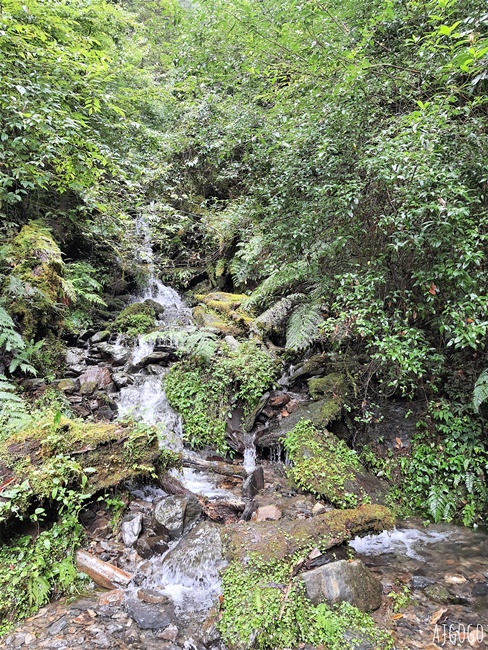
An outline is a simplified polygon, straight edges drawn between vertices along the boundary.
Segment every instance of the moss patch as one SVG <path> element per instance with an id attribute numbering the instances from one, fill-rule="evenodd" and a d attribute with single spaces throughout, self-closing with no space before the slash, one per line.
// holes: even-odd
<path id="1" fill-rule="evenodd" d="M 234 294 L 223 292 L 212 292 L 205 295 L 200 294 L 195 296 L 204 306 L 200 305 L 193 310 L 194 319 L 198 325 L 211 328 L 223 334 L 228 334 L 237 335 L 245 331 L 253 321 L 252 317 L 241 309 L 240 305 L 249 297 L 243 294 Z"/>
<path id="2" fill-rule="evenodd" d="M 165 379 L 165 388 L 169 402 L 181 415 L 183 419 L 185 440 L 193 447 L 201 447 L 209 443 L 221 451 L 226 451 L 225 435 L 229 410 L 237 406 L 242 407 L 245 418 L 249 415 L 267 389 L 271 387 L 276 376 L 276 366 L 274 361 L 268 354 L 253 343 L 245 342 L 232 352 L 225 345 L 221 353 L 206 361 L 202 359 L 187 359 L 173 366 Z"/>
<path id="3" fill-rule="evenodd" d="M 381 484 L 374 477 L 370 477 L 361 465 L 355 453 L 348 448 L 346 444 L 331 433 L 325 430 L 319 430 L 308 420 L 301 420 L 288 435 L 283 443 L 293 464 L 289 472 L 289 476 L 296 485 L 317 496 L 325 499 L 337 507 L 341 508 L 354 506 L 360 503 L 368 502 L 371 498 L 364 486 L 374 487 L 378 490 Z M 374 499 L 379 500 L 375 493 Z"/>
<path id="4" fill-rule="evenodd" d="M 388 508 L 378 505 L 366 504 L 354 509 L 330 511 L 311 519 L 288 520 L 257 522 L 240 522 L 221 531 L 226 555 L 229 560 L 244 559 L 253 553 L 265 561 L 280 560 L 297 552 L 317 546 L 323 552 L 360 534 L 378 533 L 393 528 L 396 519 Z"/>
<path id="5" fill-rule="evenodd" d="M 41 222 L 31 221 L 23 226 L 19 233 L 6 248 L 6 256 L 12 267 L 12 274 L 22 281 L 26 289 L 21 296 L 16 297 L 9 309 L 10 313 L 18 318 L 22 323 L 23 336 L 28 339 L 33 338 L 40 328 L 52 328 L 52 324 L 59 322 L 59 314 L 54 318 L 54 309 L 58 303 L 68 304 L 69 300 L 64 291 L 65 286 L 63 278 L 64 265 L 61 252 L 50 231 Z"/>
<path id="6" fill-rule="evenodd" d="M 76 484 L 84 473 L 88 478 L 84 491 L 92 493 L 116 485 L 121 481 L 138 475 L 154 473 L 161 454 L 155 432 L 152 428 L 139 425 L 106 423 L 88 423 L 57 416 L 43 418 L 33 427 L 19 433 L 0 444 L 0 484 L 8 482 L 8 489 L 1 494 L 7 499 L 0 507 L 0 520 L 25 514 L 31 502 L 51 500 L 53 488 L 58 485 Z"/>
<path id="7" fill-rule="evenodd" d="M 131 336 L 148 333 L 155 325 L 155 310 L 150 304 L 144 303 L 135 303 L 130 305 L 120 312 L 114 321 L 111 325 L 111 331 L 118 333 L 125 333 Z"/>

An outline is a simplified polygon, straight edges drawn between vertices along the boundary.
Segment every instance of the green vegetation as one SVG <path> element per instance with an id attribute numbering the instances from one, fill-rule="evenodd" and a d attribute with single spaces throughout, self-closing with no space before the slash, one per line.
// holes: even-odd
<path id="1" fill-rule="evenodd" d="M 227 450 L 225 435 L 229 409 L 241 405 L 245 416 L 250 414 L 265 391 L 272 386 L 276 376 L 276 364 L 269 354 L 251 342 L 244 342 L 234 352 L 224 345 L 220 353 L 209 357 L 190 357 L 173 366 L 165 379 L 165 389 L 170 404 L 179 412 L 183 419 L 185 441 L 193 447 L 212 445 L 222 452 Z"/>
<path id="2" fill-rule="evenodd" d="M 343 508 L 355 507 L 361 499 L 357 496 L 358 488 L 355 484 L 356 473 L 362 469 L 356 453 L 347 447 L 345 443 L 326 430 L 320 432 L 309 420 L 301 420 L 287 436 L 284 441 L 284 446 L 289 455 L 292 465 L 288 474 L 297 486 L 315 495 L 319 498 L 324 498 L 336 507 Z"/>
<path id="3" fill-rule="evenodd" d="M 144 334 L 154 328 L 155 322 L 155 312 L 153 307 L 145 303 L 133 303 L 119 313 L 111 325 L 111 331 L 119 333 L 125 333 L 129 336 L 136 336 L 140 334 Z"/>
<path id="4" fill-rule="evenodd" d="M 370 639 L 378 649 L 385 650 L 393 646 L 390 636 L 378 630 L 370 616 L 345 603 L 331 609 L 325 604 L 314 605 L 306 598 L 303 585 L 297 573 L 303 560 L 297 556 L 286 560 L 272 562 L 251 558 L 244 567 L 240 562 L 233 562 L 225 573 L 223 579 L 222 617 L 218 625 L 225 643 L 231 648 L 246 648 L 252 645 L 263 650 L 281 650 L 298 647 L 303 643 L 314 645 L 323 645 L 331 650 L 352 649 L 360 646 L 365 639 Z"/>

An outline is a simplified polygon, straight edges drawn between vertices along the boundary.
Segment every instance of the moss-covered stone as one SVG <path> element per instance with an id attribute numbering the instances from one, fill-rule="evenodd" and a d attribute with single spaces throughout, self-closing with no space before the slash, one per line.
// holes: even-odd
<path id="1" fill-rule="evenodd" d="M 131 336 L 147 333 L 153 329 L 155 325 L 155 308 L 146 301 L 141 303 L 133 303 L 119 313 L 111 326 L 111 331 L 119 333 L 125 333 Z"/>
<path id="2" fill-rule="evenodd" d="M 299 551 L 317 546 L 321 553 L 358 535 L 377 533 L 394 528 L 395 519 L 390 509 L 379 505 L 366 504 L 354 509 L 340 510 L 332 510 L 311 519 L 305 519 L 256 522 L 241 522 L 220 530 L 227 560 L 241 560 L 254 555 L 266 562 L 281 560 Z"/>
<path id="3" fill-rule="evenodd" d="M 347 387 L 345 379 L 343 375 L 339 373 L 332 373 L 322 377 L 314 377 L 308 380 L 309 392 L 314 400 L 322 396 L 330 397 L 342 403 L 344 397 L 346 393 Z"/>
<path id="4" fill-rule="evenodd" d="M 289 434 L 283 443 L 293 464 L 288 473 L 294 484 L 318 497 L 323 498 L 338 507 L 348 507 L 369 501 L 383 502 L 386 491 L 380 481 L 368 473 L 361 465 L 355 453 L 342 441 L 326 430 L 319 430 L 309 420 L 301 420 Z"/>
<path id="5" fill-rule="evenodd" d="M 197 326 L 204 328 L 213 333 L 224 335 L 230 335 L 234 336 L 239 335 L 240 331 L 238 327 L 216 312 L 206 307 L 199 305 L 192 310 L 193 318 Z"/>
<path id="6" fill-rule="evenodd" d="M 8 482 L 9 492 L 2 495 L 7 497 L 0 511 L 0 521 L 14 515 L 18 516 L 27 510 L 31 502 L 50 500 L 53 488 L 59 485 L 78 485 L 83 474 L 87 477 L 87 483 L 83 488 L 83 492 L 94 493 L 139 475 L 154 473 L 161 462 L 161 453 L 154 429 L 145 426 L 114 423 L 89 423 L 62 417 L 58 422 L 51 417 L 45 417 L 27 429 L 11 437 L 0 445 L 0 485 Z M 13 501 L 9 504 L 9 494 Z M 15 501 L 20 499 L 20 505 Z M 9 506 L 17 504 L 15 508 Z"/>
<path id="7" fill-rule="evenodd" d="M 205 307 L 199 306 L 195 308 L 193 313 L 195 321 L 199 326 L 210 328 L 214 331 L 226 334 L 230 334 L 237 335 L 247 330 L 253 322 L 253 318 L 239 307 L 248 297 L 244 294 L 234 294 L 216 291 L 205 295 L 198 294 L 194 297 L 206 306 Z"/>
<path id="8" fill-rule="evenodd" d="M 52 329 L 56 323 L 60 323 L 59 312 L 54 319 L 54 310 L 60 303 L 69 304 L 69 299 L 65 291 L 66 286 L 63 280 L 64 265 L 61 252 L 50 231 L 41 222 L 32 221 L 24 225 L 18 234 L 7 247 L 6 254 L 12 269 L 12 274 L 25 284 L 30 290 L 15 298 L 9 309 L 10 313 L 20 321 L 24 337 L 28 339 L 34 338 L 39 329 Z"/>

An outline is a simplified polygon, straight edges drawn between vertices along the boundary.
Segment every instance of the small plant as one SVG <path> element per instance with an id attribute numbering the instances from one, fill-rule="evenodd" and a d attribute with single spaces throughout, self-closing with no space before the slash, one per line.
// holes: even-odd
<path id="1" fill-rule="evenodd" d="M 408 585 L 403 585 L 403 587 L 398 591 L 393 590 L 389 592 L 387 596 L 391 602 L 391 610 L 396 613 L 405 608 L 410 603 L 411 599 L 411 592 Z"/>

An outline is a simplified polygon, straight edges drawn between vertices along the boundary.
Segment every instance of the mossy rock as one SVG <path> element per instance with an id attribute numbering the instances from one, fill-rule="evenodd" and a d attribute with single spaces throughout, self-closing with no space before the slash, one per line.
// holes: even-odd
<path id="1" fill-rule="evenodd" d="M 51 501 L 52 489 L 59 485 L 80 485 L 82 476 L 86 476 L 87 482 L 82 491 L 91 494 L 116 485 L 131 478 L 156 471 L 164 454 L 160 449 L 155 430 L 149 427 L 116 423 L 89 423 L 62 417 L 56 424 L 52 417 L 46 417 L 25 430 L 14 435 L 0 445 L 0 484 L 8 483 L 9 490 L 2 493 L 3 501 L 0 508 L 0 521 L 14 515 L 21 516 L 28 511 L 31 502 Z M 12 503 L 17 509 L 12 511 Z"/>
<path id="2" fill-rule="evenodd" d="M 111 331 L 118 333 L 125 333 L 131 336 L 135 336 L 147 333 L 153 329 L 155 325 L 155 317 L 156 315 L 154 307 L 147 301 L 141 303 L 139 302 L 131 304 L 119 313 L 111 326 Z"/>
<path id="3" fill-rule="evenodd" d="M 309 421 L 302 419 L 283 441 L 293 465 L 288 473 L 292 481 L 299 487 L 329 502 L 335 506 L 343 508 L 369 502 L 382 503 L 385 497 L 386 489 L 380 481 L 365 470 L 360 463 L 355 453 L 333 434 L 326 430 L 319 430 Z"/>
<path id="4" fill-rule="evenodd" d="M 244 560 L 252 556 L 256 556 L 266 562 L 272 562 L 283 559 L 305 549 L 316 547 L 322 552 L 360 535 L 377 533 L 394 528 L 395 518 L 389 509 L 380 505 L 366 504 L 354 509 L 340 510 L 332 510 L 311 519 L 304 519 L 256 522 L 241 522 L 221 529 L 221 535 L 224 546 L 226 558 L 230 561 L 235 560 Z"/>
<path id="5" fill-rule="evenodd" d="M 48 229 L 41 222 L 31 221 L 23 226 L 19 233 L 7 247 L 6 255 L 12 267 L 12 274 L 35 290 L 26 298 L 19 296 L 12 303 L 9 309 L 11 314 L 21 321 L 22 332 L 25 338 L 29 339 L 34 338 L 40 328 L 53 329 L 53 324 L 60 324 L 59 313 L 54 314 L 60 303 L 68 304 L 69 300 L 64 291 L 63 276 L 64 264 L 61 251 Z"/>
<path id="6" fill-rule="evenodd" d="M 249 297 L 244 294 L 235 294 L 223 292 L 212 292 L 205 295 L 198 294 L 194 297 L 206 306 L 206 310 L 202 311 L 202 307 L 196 307 L 196 316 L 194 311 L 194 318 L 197 323 L 204 327 L 209 327 L 226 334 L 239 334 L 240 332 L 247 331 L 254 320 L 250 315 L 240 308 L 241 304 Z M 230 327 L 234 327 L 234 332 L 224 331 L 224 327 Z M 230 322 L 231 321 L 236 324 L 237 328 Z M 214 320 L 213 324 L 209 321 Z"/>
<path id="7" fill-rule="evenodd" d="M 220 314 L 209 308 L 199 305 L 197 307 L 193 308 L 192 313 L 193 318 L 197 326 L 204 328 L 213 333 L 219 334 L 224 336 L 229 335 L 236 336 L 240 334 L 238 326 L 230 322 Z"/>
<path id="8" fill-rule="evenodd" d="M 342 405 L 347 389 L 347 384 L 344 375 L 337 373 L 332 373 L 322 377 L 314 377 L 308 380 L 308 386 L 311 397 L 315 400 L 325 396 L 335 400 Z"/>

